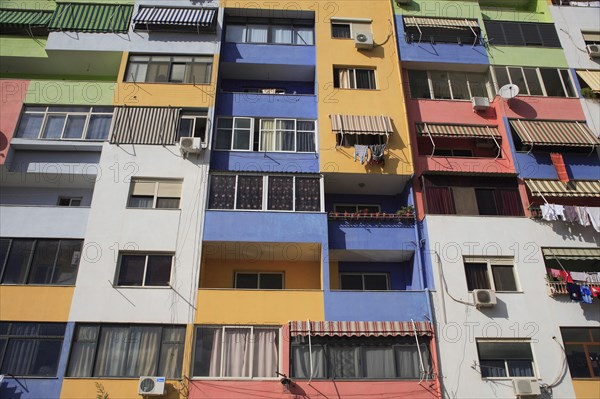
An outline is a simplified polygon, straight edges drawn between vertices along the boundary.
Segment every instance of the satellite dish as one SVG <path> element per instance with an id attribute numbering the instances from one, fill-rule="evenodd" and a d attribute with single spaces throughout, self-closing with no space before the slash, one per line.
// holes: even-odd
<path id="1" fill-rule="evenodd" d="M 498 93 L 503 99 L 508 100 L 512 99 L 518 95 L 520 90 L 518 86 L 514 84 L 508 84 L 503 86 L 499 89 Z"/>

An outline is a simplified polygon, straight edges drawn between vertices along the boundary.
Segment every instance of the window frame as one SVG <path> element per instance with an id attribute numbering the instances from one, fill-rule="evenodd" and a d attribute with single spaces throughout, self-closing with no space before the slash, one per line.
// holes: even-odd
<path id="1" fill-rule="evenodd" d="M 467 256 L 463 256 L 463 266 L 465 278 L 465 282 L 468 283 L 466 270 L 468 263 L 486 263 L 486 274 L 488 281 L 489 289 L 493 290 L 497 293 L 523 293 L 522 287 L 519 280 L 515 262 L 513 258 L 505 257 L 487 257 Z M 511 266 L 512 272 L 516 290 L 512 291 L 502 291 L 496 290 L 496 283 L 493 274 L 493 266 L 502 266 L 506 267 Z M 470 293 L 477 289 L 487 289 L 485 288 L 474 288 L 470 291 L 467 284 L 467 291 Z"/>
<path id="2" fill-rule="evenodd" d="M 352 23 L 350 22 L 338 21 L 332 20 L 331 23 L 331 37 L 332 39 L 336 39 L 349 40 L 353 38 L 353 34 Z M 334 34 L 334 25 L 343 26 L 348 26 L 349 36 L 350 37 L 346 37 L 336 36 Z"/>
<path id="3" fill-rule="evenodd" d="M 307 18 L 265 18 L 225 16 L 225 37 L 222 43 L 243 44 L 276 45 L 293 46 L 315 46 L 315 21 Z M 280 43 L 275 41 L 273 33 L 273 28 L 278 26 L 281 27 L 289 27 L 291 31 L 291 43 Z M 228 28 L 231 26 L 241 26 L 245 27 L 244 37 L 241 42 L 228 40 Z M 251 29 L 248 27 L 266 27 L 267 35 L 265 42 L 255 42 L 251 41 L 250 36 Z M 301 36 L 298 32 L 309 27 L 312 29 L 312 43 L 308 44 L 302 43 Z"/>
<path id="4" fill-rule="evenodd" d="M 130 183 L 129 191 L 127 201 L 126 209 L 149 209 L 172 210 L 181 210 L 181 204 L 183 185 L 183 179 L 159 178 L 156 179 L 152 178 L 138 177 L 132 177 Z M 131 201 L 134 196 L 133 193 L 135 182 L 142 182 L 155 183 L 152 205 L 151 207 L 137 207 L 131 205 Z M 159 197 L 160 183 L 180 183 L 180 192 L 179 197 Z M 179 203 L 177 208 L 157 207 L 158 202 L 159 198 L 179 198 Z M 143 197 L 138 195 L 137 197 Z"/>
<path id="5" fill-rule="evenodd" d="M 81 203 L 83 202 L 83 197 L 79 196 L 58 196 L 57 206 L 66 207 L 82 207 Z M 63 201 L 68 201 L 68 205 L 61 205 L 62 200 Z M 73 202 L 79 201 L 79 204 L 75 205 L 74 206 Z"/>
<path id="6" fill-rule="evenodd" d="M 226 211 L 264 212 L 306 212 L 310 213 L 319 212 L 323 212 L 324 206 L 323 184 L 324 184 L 322 175 L 313 176 L 315 175 L 301 174 L 294 175 L 288 174 L 272 174 L 250 173 L 214 173 L 210 175 L 208 187 L 208 198 L 207 210 Z M 260 176 L 263 178 L 262 195 L 262 202 L 261 209 L 237 209 L 238 183 L 239 176 Z M 269 187 L 268 185 L 269 177 L 292 177 L 293 181 L 292 190 L 293 188 L 292 199 L 293 209 L 289 210 L 284 210 L 268 209 L 268 192 Z M 235 181 L 233 203 L 233 208 L 210 208 L 211 192 L 211 184 L 210 179 L 215 175 L 222 176 L 235 176 Z M 297 193 L 296 186 L 297 178 L 304 178 L 319 179 L 319 187 L 320 203 L 318 211 L 306 211 L 296 210 L 296 205 Z"/>
<path id="7" fill-rule="evenodd" d="M 333 65 L 333 76 L 334 74 L 333 85 L 334 89 L 343 90 L 369 90 L 374 91 L 379 90 L 377 80 L 376 68 L 374 67 L 363 66 L 359 67 L 351 67 Z M 361 88 L 357 87 L 358 85 L 357 81 L 356 71 L 366 71 L 372 73 L 372 77 L 373 87 L 365 88 Z M 349 87 L 339 87 L 341 84 L 339 77 L 336 79 L 336 75 L 342 70 L 346 70 L 348 74 L 348 79 L 347 83 Z M 338 86 L 336 86 L 336 80 L 338 81 Z"/>
<path id="8" fill-rule="evenodd" d="M 19 120 L 14 132 L 14 137 L 17 138 L 31 140 L 47 140 L 93 142 L 103 142 L 109 139 L 114 121 L 114 107 L 110 106 L 70 106 L 52 105 L 48 106 L 44 105 L 24 104 L 19 116 Z M 87 138 L 89 133 L 90 122 L 93 116 L 110 116 L 111 120 L 105 139 L 95 139 Z M 36 136 L 30 138 L 21 136 L 19 131 L 25 115 L 35 115 L 42 116 L 42 121 L 38 132 Z M 69 116 L 86 117 L 82 131 L 81 137 L 75 138 L 64 137 L 66 130 Z M 53 116 L 64 116 L 60 137 L 55 138 L 49 138 L 43 137 L 48 123 L 48 119 Z M 50 111 L 50 108 L 87 108 L 89 111 L 58 111 L 54 110 Z M 111 108 L 112 112 L 100 111 L 94 111 L 94 108 Z M 38 110 L 34 108 L 46 108 L 43 110 Z"/>
<path id="9" fill-rule="evenodd" d="M 355 203 L 334 203 L 333 206 L 333 212 L 340 213 L 344 212 L 337 209 L 337 207 L 349 207 L 354 206 L 356 210 L 352 213 L 362 213 L 360 206 L 361 207 L 377 207 L 378 210 L 375 213 L 381 212 L 381 208 L 380 204 L 375 204 Z M 369 213 L 374 213 L 372 212 L 366 212 Z"/>
<path id="10" fill-rule="evenodd" d="M 285 284 L 285 272 L 274 272 L 254 271 L 250 271 L 240 270 L 234 272 L 234 283 L 233 288 L 243 290 L 266 290 L 273 291 L 284 290 L 286 289 Z M 282 288 L 278 289 L 279 288 L 260 288 L 260 275 L 281 275 Z M 237 278 L 239 274 L 246 274 L 251 275 L 253 274 L 257 276 L 257 288 L 247 288 L 237 287 L 238 283 Z"/>
<path id="11" fill-rule="evenodd" d="M 483 360 L 498 361 L 504 361 L 504 368 L 505 376 L 493 377 L 484 377 L 482 372 L 481 375 L 481 380 L 510 380 L 522 378 L 535 379 L 539 378 L 540 373 L 537 367 L 536 357 L 533 348 L 531 340 L 527 339 L 501 339 L 475 338 L 476 347 L 478 364 L 481 373 L 481 361 L 482 361 L 479 349 L 479 343 L 495 343 L 499 344 L 528 343 L 531 353 L 531 359 L 530 359 L 533 376 L 527 377 L 513 376 L 509 375 L 508 360 L 530 360 L 525 358 L 519 359 L 507 359 L 506 357 L 502 359 L 485 359 Z"/>
<path id="12" fill-rule="evenodd" d="M 180 115 L 178 122 L 177 131 L 177 138 L 178 140 L 184 137 L 200 138 L 202 143 L 206 144 L 208 141 L 210 127 L 208 115 L 204 114 L 184 111 Z M 181 136 L 180 134 L 181 120 L 192 120 L 191 132 L 192 134 L 191 136 Z M 204 137 L 196 137 L 195 135 L 196 125 L 199 119 L 203 119 L 205 122 Z"/>
<path id="13" fill-rule="evenodd" d="M 491 25 L 495 26 L 496 31 L 495 36 L 502 40 L 502 43 L 496 44 L 491 41 L 487 41 L 493 46 L 509 46 L 524 47 L 547 48 L 562 48 L 558 34 L 555 25 L 551 23 L 533 22 L 500 21 L 484 20 L 484 24 L 486 28 L 486 32 L 488 32 Z M 546 44 L 546 42 L 552 42 L 552 38 L 544 39 L 545 35 L 540 29 L 540 26 L 548 27 L 552 27 L 556 36 L 555 41 L 559 43 L 555 45 Z M 523 30 L 523 26 L 535 27 L 538 35 L 539 44 L 527 37 Z M 511 35 L 510 36 L 506 34 L 507 25 L 509 25 Z M 517 34 L 521 41 L 517 43 L 515 38 Z"/>
<path id="14" fill-rule="evenodd" d="M 496 69 L 504 69 L 508 77 L 510 83 L 513 83 L 513 77 L 510 72 L 510 69 L 520 69 L 525 83 L 525 87 L 520 87 L 523 85 L 519 85 L 519 96 L 542 97 L 569 98 L 580 98 L 574 84 L 573 78 L 568 68 L 536 67 L 511 66 L 495 65 L 491 67 L 492 84 L 497 94 L 500 87 L 496 73 Z M 542 69 L 547 70 L 554 70 L 558 76 L 565 96 L 552 96 L 547 94 L 546 84 L 543 79 L 541 72 Z M 525 73 L 525 69 L 535 69 L 538 80 L 539 87 L 541 87 L 543 95 L 530 94 L 529 84 Z M 570 83 L 568 84 L 564 82 L 563 71 L 568 73 Z M 575 94 L 575 96 L 568 96 L 569 92 Z"/>
<path id="15" fill-rule="evenodd" d="M 590 377 L 576 377 L 572 375 L 571 368 L 568 357 L 567 358 L 567 362 L 569 369 L 569 373 L 572 379 L 576 380 L 593 381 L 600 380 L 600 372 L 598 375 L 594 375 L 594 368 L 590 359 L 590 347 L 594 347 L 597 353 L 600 353 L 600 340 L 594 340 L 594 336 L 592 332 L 594 330 L 600 331 L 600 327 L 560 327 L 562 340 L 565 348 L 565 353 L 567 350 L 569 345 L 575 345 L 582 346 L 583 348 L 586 359 L 586 366 Z M 566 330 L 586 330 L 590 338 L 588 341 L 575 341 L 565 340 L 563 332 Z"/>
<path id="16" fill-rule="evenodd" d="M 255 381 L 277 381 L 280 377 L 276 375 L 272 377 L 252 377 L 253 371 L 254 343 L 254 339 L 249 339 L 252 347 L 249 351 L 250 355 L 250 364 L 249 377 L 223 376 L 225 362 L 223 361 L 226 350 L 225 333 L 227 329 L 249 329 L 252 338 L 255 330 L 270 330 L 277 331 L 277 351 L 278 366 L 281 367 L 283 356 L 283 346 L 282 348 L 283 339 L 282 328 L 268 325 L 222 325 L 200 324 L 194 324 L 194 330 L 192 348 L 192 355 L 190 371 L 190 380 L 232 380 Z M 197 354 L 196 347 L 199 332 L 202 328 L 209 329 L 221 329 L 222 333 L 221 342 L 220 369 L 219 376 L 196 376 L 194 368 Z"/>
<path id="17" fill-rule="evenodd" d="M 119 251 L 117 265 L 115 272 L 115 276 L 113 284 L 113 287 L 118 288 L 153 288 L 158 289 L 171 288 L 171 282 L 175 267 L 176 257 L 174 252 L 156 252 L 134 251 Z M 168 285 L 146 285 L 146 281 L 149 259 L 152 256 L 171 256 L 171 261 Z M 123 256 L 145 256 L 144 264 L 144 268 L 140 285 L 123 285 L 119 284 L 119 281 L 121 270 Z"/>
<path id="18" fill-rule="evenodd" d="M 429 90 L 429 98 L 414 97 L 412 91 L 410 91 L 410 83 L 409 84 L 409 88 L 411 99 L 420 99 L 462 101 L 466 101 L 471 102 L 473 97 L 478 97 L 473 95 L 474 91 L 472 85 L 476 84 L 476 80 L 472 82 L 475 74 L 483 76 L 485 79 L 485 89 L 488 99 L 493 99 L 492 92 L 492 87 L 494 83 L 491 78 L 489 71 L 484 73 L 457 71 L 433 70 L 413 70 L 409 69 L 408 72 L 409 83 L 411 81 L 410 76 L 412 71 L 416 71 L 425 72 L 427 75 L 427 83 Z M 465 75 L 465 81 L 467 90 L 469 94 L 469 99 L 454 98 L 454 94 L 452 89 L 453 83 L 452 84 L 451 74 L 456 74 L 460 73 Z M 434 82 L 431 72 L 446 73 L 448 86 L 447 88 L 451 98 L 448 99 L 444 98 L 439 98 L 435 96 L 436 92 Z"/>
<path id="19" fill-rule="evenodd" d="M 211 54 L 201 55 L 203 54 L 184 55 L 164 54 L 129 54 L 123 82 L 151 84 L 180 84 L 203 85 L 210 85 L 212 81 L 214 62 L 214 56 Z M 192 70 L 197 65 L 210 65 L 205 72 L 204 81 L 187 81 L 186 71 L 188 67 Z M 166 65 L 167 68 L 164 81 L 148 81 L 149 75 L 151 70 L 150 65 Z M 180 82 L 171 79 L 173 69 L 173 65 L 185 65 L 183 80 Z M 139 67 L 139 65 L 146 65 L 146 72 L 143 80 L 137 81 L 133 75 L 132 70 L 134 66 Z M 164 58 L 169 57 L 168 61 L 157 60 L 153 61 L 153 57 Z M 147 57 L 147 60 L 130 60 L 134 57 Z M 191 58 L 193 61 L 183 61 L 182 58 Z"/>
<path id="20" fill-rule="evenodd" d="M 384 272 L 346 272 L 340 271 L 338 276 L 339 280 L 339 284 L 340 288 L 339 289 L 343 291 L 361 291 L 378 292 L 382 292 L 391 291 L 390 273 Z M 365 276 L 385 276 L 386 280 L 386 289 L 382 290 L 367 290 L 365 287 Z M 362 278 L 362 290 L 346 289 L 342 287 L 342 275 L 360 275 Z"/>

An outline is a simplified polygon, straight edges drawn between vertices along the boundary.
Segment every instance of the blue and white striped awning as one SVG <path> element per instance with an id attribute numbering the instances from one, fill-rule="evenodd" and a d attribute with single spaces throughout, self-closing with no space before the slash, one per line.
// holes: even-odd
<path id="1" fill-rule="evenodd" d="M 140 7 L 136 15 L 134 16 L 133 21 L 136 24 L 172 25 L 198 26 L 205 27 L 210 27 L 214 20 L 216 13 L 216 9 L 186 8 L 147 7 Z"/>

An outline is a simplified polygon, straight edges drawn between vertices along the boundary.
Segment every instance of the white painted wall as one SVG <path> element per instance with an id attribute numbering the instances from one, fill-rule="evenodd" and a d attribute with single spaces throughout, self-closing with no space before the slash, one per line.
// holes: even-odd
<path id="1" fill-rule="evenodd" d="M 541 222 L 525 218 L 505 217 L 487 217 L 445 216 L 427 215 L 426 220 L 428 235 L 426 244 L 434 260 L 432 265 L 436 290 L 432 292 L 434 312 L 436 319 L 444 398 L 476 399 L 493 398 L 515 398 L 510 379 L 486 381 L 482 379 L 477 366 L 478 360 L 475 338 L 531 338 L 538 375 L 543 383 L 551 383 L 559 376 L 564 355 L 559 346 L 551 337 L 556 337 L 562 345 L 560 326 L 600 326 L 600 307 L 597 300 L 591 305 L 571 303 L 567 296 L 549 297 L 545 280 L 546 271 L 540 247 L 599 247 L 600 237 L 592 227 L 568 226 L 561 222 Z M 497 294 L 498 304 L 495 308 L 480 310 L 457 301 L 473 303 L 471 295 L 468 291 L 464 269 L 463 256 L 512 256 L 522 292 Z M 570 375 L 568 371 L 559 385 L 553 388 L 554 398 L 574 398 L 574 393 Z M 441 275 L 446 281 L 443 285 Z"/>
<path id="2" fill-rule="evenodd" d="M 192 323 L 198 282 L 204 207 L 205 205 L 209 155 L 206 151 L 196 158 L 195 154 L 184 160 L 176 146 L 130 145 L 117 146 L 105 143 L 101 156 L 99 177 L 95 185 L 85 242 L 86 250 L 82 256 L 70 314 L 70 321 L 164 323 Z M 174 252 L 176 258 L 171 280 L 172 288 L 117 288 L 112 285 L 115 280 L 119 250 L 133 250 Z M 131 177 L 176 178 L 183 180 L 180 210 L 140 209 L 126 209 Z"/>
<path id="3" fill-rule="evenodd" d="M 30 206 L 22 206 L 0 205 L 0 237 L 23 238 L 27 237 L 36 238 L 74 238 L 83 239 L 86 231 L 88 217 L 90 209 L 86 207 L 64 207 L 52 206 L 48 207 Z"/>
<path id="4" fill-rule="evenodd" d="M 0 204 L 5 205 L 53 206 L 57 206 L 59 197 L 81 197 L 81 206 L 89 207 L 91 203 L 93 188 L 88 189 L 80 188 L 68 188 L 58 187 L 54 188 L 22 187 L 2 187 L 0 191 Z"/>

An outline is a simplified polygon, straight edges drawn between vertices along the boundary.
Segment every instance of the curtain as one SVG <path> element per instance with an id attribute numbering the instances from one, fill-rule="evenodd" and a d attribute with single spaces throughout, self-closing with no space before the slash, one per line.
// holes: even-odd
<path id="1" fill-rule="evenodd" d="M 533 373 L 532 362 L 529 360 L 507 360 L 508 370 L 510 377 L 532 377 Z"/>
<path id="2" fill-rule="evenodd" d="M 228 25 L 226 29 L 226 42 L 235 43 L 244 43 L 246 40 L 246 35 L 247 29 L 245 25 Z"/>
<path id="3" fill-rule="evenodd" d="M 212 175 L 210 178 L 210 186 L 209 209 L 234 209 L 235 188 L 236 182 L 236 176 L 232 175 Z"/>
<path id="4" fill-rule="evenodd" d="M 293 29 L 295 30 L 294 44 L 303 45 L 314 45 L 314 33 L 312 27 L 297 27 Z"/>
<path id="5" fill-rule="evenodd" d="M 250 377 L 250 336 L 251 338 L 250 329 L 226 329 L 225 332 L 224 344 L 225 346 L 223 359 L 224 365 L 224 372 L 223 376 L 230 377 Z"/>
<path id="6" fill-rule="evenodd" d="M 310 211 L 317 212 L 321 210 L 320 201 L 320 178 L 310 178 L 296 177 L 296 186 L 295 190 L 296 192 L 295 211 Z"/>
<path id="7" fill-rule="evenodd" d="M 129 327 L 103 327 L 101 333 L 99 347 L 97 352 L 95 376 L 102 377 L 118 377 L 126 375 L 127 354 L 129 343 Z"/>
<path id="8" fill-rule="evenodd" d="M 465 264 L 465 268 L 468 290 L 470 291 L 474 289 L 491 289 L 490 285 L 489 278 L 487 270 L 487 263 L 473 263 L 467 262 Z"/>
<path id="9" fill-rule="evenodd" d="M 356 79 L 356 88 L 361 89 L 375 89 L 374 71 L 370 70 L 365 70 L 355 69 Z"/>
<path id="10" fill-rule="evenodd" d="M 275 377 L 275 371 L 278 371 L 278 332 L 274 330 L 266 330 L 254 329 L 254 340 L 253 377 Z"/>
<path id="11" fill-rule="evenodd" d="M 277 25 L 271 27 L 272 40 L 273 43 L 284 44 L 292 44 L 292 27 L 290 26 Z"/>
<path id="12" fill-rule="evenodd" d="M 131 327 L 130 329 L 127 365 L 125 375 L 131 377 L 137 377 L 145 375 L 156 375 L 156 366 L 160 347 L 161 327 Z"/>
<path id="13" fill-rule="evenodd" d="M 291 352 L 292 376 L 296 378 L 304 378 L 309 379 L 311 371 L 309 347 L 307 343 L 303 345 L 292 345 Z M 324 348 L 319 345 L 312 345 L 312 356 L 313 368 L 312 378 L 327 378 L 326 369 L 326 361 Z"/>
<path id="14" fill-rule="evenodd" d="M 248 43 L 267 43 L 268 39 L 268 25 L 248 25 L 247 30 L 248 28 Z"/>
<path id="15" fill-rule="evenodd" d="M 517 291 L 516 282 L 514 276 L 513 267 L 509 265 L 492 265 L 492 272 L 496 291 Z"/>
<path id="16" fill-rule="evenodd" d="M 480 360 L 480 369 L 482 377 L 506 377 L 506 370 L 505 365 L 503 360 Z"/>
<path id="17" fill-rule="evenodd" d="M 497 198 L 497 202 L 501 204 L 501 214 L 505 216 L 523 216 L 523 211 L 520 200 L 518 190 L 500 190 L 496 192 Z"/>
<path id="18" fill-rule="evenodd" d="M 222 344 L 223 346 L 222 337 L 223 333 L 221 328 L 217 329 L 213 329 L 214 333 L 213 334 L 211 351 L 210 352 L 210 364 L 208 376 L 212 377 L 221 377 L 221 366 Z"/>
<path id="19" fill-rule="evenodd" d="M 396 360 L 398 369 L 397 373 L 400 378 L 413 379 L 421 379 L 419 354 L 416 345 L 401 345 L 394 348 L 395 349 Z M 422 356 L 424 360 L 424 366 L 426 355 L 422 349 Z"/>
<path id="20" fill-rule="evenodd" d="M 426 193 L 428 212 L 432 214 L 455 214 L 455 209 L 451 189 L 447 187 L 426 187 Z"/>
<path id="21" fill-rule="evenodd" d="M 276 120 L 276 149 L 282 151 L 294 151 L 295 147 L 295 120 Z"/>
<path id="22" fill-rule="evenodd" d="M 359 378 L 360 374 L 358 370 L 359 365 L 358 354 L 358 347 L 350 346 L 333 346 L 333 345 L 328 348 L 330 377 L 335 379 L 342 378 L 346 379 L 350 378 Z"/>
<path id="23" fill-rule="evenodd" d="M 99 328 L 96 326 L 78 326 L 76 335 L 69 363 L 68 376 L 75 377 L 90 377 L 92 373 L 95 351 Z"/>
<path id="24" fill-rule="evenodd" d="M 296 147 L 296 151 L 301 152 L 315 152 L 315 125 L 314 121 L 297 121 L 297 130 Z"/>
<path id="25" fill-rule="evenodd" d="M 274 144 L 275 128 L 275 121 L 271 119 L 261 120 L 261 151 L 272 151 L 276 149 Z"/>
<path id="26" fill-rule="evenodd" d="M 364 376 L 367 378 L 392 378 L 396 377 L 395 366 L 394 351 L 392 347 L 363 347 L 363 354 Z"/>
<path id="27" fill-rule="evenodd" d="M 339 75 L 338 77 L 339 81 L 339 88 L 351 88 L 350 85 L 350 70 L 346 69 L 339 69 L 337 70 Z"/>
<path id="28" fill-rule="evenodd" d="M 183 355 L 185 336 L 185 327 L 164 327 L 160 355 L 160 360 L 159 364 L 158 375 L 165 376 L 168 378 L 181 378 Z"/>
<path id="29" fill-rule="evenodd" d="M 249 209 L 258 210 L 262 209 L 263 187 L 263 176 L 238 176 L 237 192 L 236 209 Z"/>
<path id="30" fill-rule="evenodd" d="M 293 177 L 284 177 L 268 176 L 268 210 L 293 210 Z"/>
<path id="31" fill-rule="evenodd" d="M 36 340 L 32 339 L 13 339 L 9 341 L 0 372 L 3 374 L 7 373 L 15 375 L 26 375 L 30 374 L 30 371 L 33 366 L 33 361 L 36 354 Z"/>

